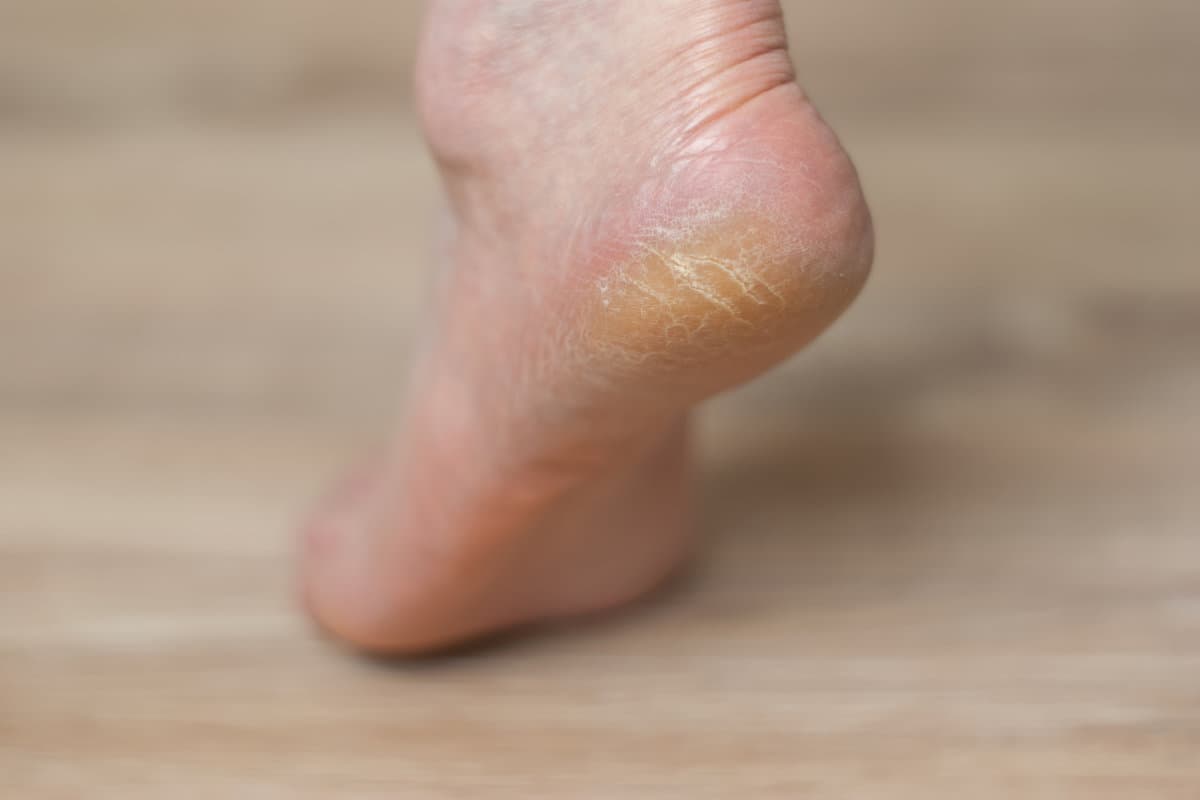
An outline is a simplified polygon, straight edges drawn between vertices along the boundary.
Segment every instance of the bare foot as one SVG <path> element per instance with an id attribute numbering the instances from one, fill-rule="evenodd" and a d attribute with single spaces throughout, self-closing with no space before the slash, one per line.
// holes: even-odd
<path id="1" fill-rule="evenodd" d="M 682 562 L 689 549 L 687 414 L 698 402 L 764 372 L 812 340 L 852 302 L 867 275 L 873 250 L 870 220 L 851 161 L 794 80 L 778 1 L 758 0 L 434 0 L 417 69 L 422 120 L 449 195 L 455 231 L 442 266 L 438 324 L 416 370 L 411 409 L 387 454 L 313 521 L 304 556 L 304 595 L 322 626 L 362 649 L 403 652 L 428 651 L 500 629 L 622 606 L 653 588 Z"/>

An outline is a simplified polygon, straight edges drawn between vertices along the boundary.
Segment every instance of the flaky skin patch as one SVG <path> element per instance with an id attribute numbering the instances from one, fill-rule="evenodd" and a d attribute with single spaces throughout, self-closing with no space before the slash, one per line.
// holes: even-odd
<path id="1" fill-rule="evenodd" d="M 780 225 L 762 216 L 741 214 L 716 220 L 707 219 L 689 229 L 653 230 L 636 242 L 628 259 L 615 265 L 597 280 L 587 328 L 593 348 L 613 354 L 628 367 L 681 368 L 770 343 L 819 321 L 811 318 L 827 302 L 819 254 L 808 251 L 797 241 L 779 241 Z"/>

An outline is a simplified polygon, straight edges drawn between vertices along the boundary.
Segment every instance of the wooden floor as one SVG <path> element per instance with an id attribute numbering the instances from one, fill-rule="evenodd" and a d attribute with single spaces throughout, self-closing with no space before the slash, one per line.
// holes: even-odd
<path id="1" fill-rule="evenodd" d="M 874 283 L 851 315 L 811 352 L 753 387 L 717 401 L 705 417 L 704 523 L 711 545 L 690 579 L 634 614 L 436 661 L 394 666 L 360 661 L 317 639 L 293 609 L 289 569 L 290 530 L 322 485 L 387 427 L 418 309 L 435 187 L 404 99 L 416 3 L 255 0 L 208 2 L 12 0 L 0 4 L 0 797 L 26 800 L 167 797 L 342 798 L 1051 798 L 1193 800 L 1200 797 L 1200 275 L 1195 236 L 1200 209 L 1200 7 L 1184 0 L 1039 0 L 984 5 L 940 0 L 791 3 L 800 70 L 855 154 L 877 212 L 882 250 Z"/>

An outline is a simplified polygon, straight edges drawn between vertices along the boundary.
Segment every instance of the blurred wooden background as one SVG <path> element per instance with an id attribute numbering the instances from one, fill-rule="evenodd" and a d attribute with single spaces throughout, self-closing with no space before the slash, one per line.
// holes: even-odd
<path id="1" fill-rule="evenodd" d="M 16 798 L 267 797 L 292 798 L 1053 798 L 1194 800 L 1200 793 L 1200 271 L 1195 248 L 1200 201 L 1200 7 L 1189 0 L 1027 0 L 988 4 L 932 0 L 788 3 L 800 72 L 857 157 L 877 213 L 882 251 L 873 286 L 833 335 L 768 379 L 716 403 L 706 418 L 705 518 L 712 550 L 689 581 L 637 614 L 431 663 L 390 667 L 358 661 L 316 639 L 291 607 L 290 527 L 328 479 L 387 428 L 420 295 L 435 187 L 406 103 L 418 3 L 390 0 L 0 0 L 0 796 Z"/>

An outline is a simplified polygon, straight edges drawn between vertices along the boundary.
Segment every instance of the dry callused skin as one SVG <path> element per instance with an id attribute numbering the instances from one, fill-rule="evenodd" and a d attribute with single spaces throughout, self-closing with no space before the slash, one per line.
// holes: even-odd
<path id="1" fill-rule="evenodd" d="M 769 349 L 784 337 L 792 348 L 798 339 L 816 335 L 825 323 L 824 307 L 841 307 L 849 299 L 836 296 L 846 293 L 841 282 L 829 284 L 820 251 L 793 239 L 779 241 L 779 231 L 787 229 L 762 214 L 736 214 L 717 220 L 703 220 L 692 230 L 654 230 L 637 241 L 628 260 L 616 265 L 596 281 L 594 296 L 589 300 L 587 332 L 592 346 L 610 355 L 619 370 L 648 369 L 660 374 L 721 361 L 727 358 L 752 359 L 757 349 Z"/>

